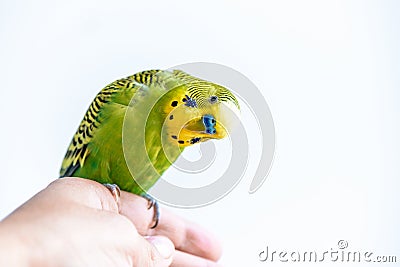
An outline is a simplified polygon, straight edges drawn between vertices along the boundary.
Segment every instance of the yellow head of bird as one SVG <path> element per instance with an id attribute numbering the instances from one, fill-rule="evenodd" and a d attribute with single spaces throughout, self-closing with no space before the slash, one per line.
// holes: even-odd
<path id="1" fill-rule="evenodd" d="M 169 141 L 176 142 L 180 147 L 184 147 L 212 139 L 221 139 L 227 136 L 239 119 L 240 108 L 236 97 L 225 87 L 206 81 L 197 79 L 176 88 L 171 95 L 170 107 L 173 107 L 167 115 L 166 122 Z"/>

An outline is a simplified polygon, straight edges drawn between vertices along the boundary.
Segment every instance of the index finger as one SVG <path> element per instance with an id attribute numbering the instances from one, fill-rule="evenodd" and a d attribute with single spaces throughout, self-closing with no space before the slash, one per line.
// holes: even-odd
<path id="1" fill-rule="evenodd" d="M 127 192 L 121 191 L 120 208 L 120 213 L 132 221 L 141 235 L 163 235 L 171 239 L 178 250 L 185 252 L 215 261 L 219 259 L 222 253 L 222 249 L 220 243 L 216 237 L 208 231 L 196 224 L 178 216 L 165 209 L 161 208 L 159 224 L 155 229 L 150 229 L 153 224 L 153 217 L 154 213 L 153 209 L 148 210 L 148 201 L 141 197 Z"/>

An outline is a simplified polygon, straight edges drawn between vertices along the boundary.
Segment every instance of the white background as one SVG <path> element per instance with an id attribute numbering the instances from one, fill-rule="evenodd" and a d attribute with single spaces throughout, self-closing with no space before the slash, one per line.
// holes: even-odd
<path id="1" fill-rule="evenodd" d="M 274 164 L 266 183 L 253 196 L 247 193 L 252 176 L 250 172 L 233 192 L 219 202 L 203 208 L 175 211 L 215 231 L 224 243 L 224 254 L 221 262 L 228 266 L 265 266 L 270 264 L 258 262 L 258 253 L 268 245 L 271 250 L 330 251 L 340 239 L 348 240 L 351 251 L 371 251 L 381 255 L 397 255 L 400 262 L 399 204 L 400 152 L 399 102 L 400 46 L 400 3 L 395 1 L 111 1 L 4 1 L 0 2 L 0 108 L 1 120 L 0 143 L 0 218 L 5 216 L 58 176 L 59 167 L 67 147 L 90 101 L 103 86 L 116 79 L 145 69 L 164 68 L 188 62 L 205 61 L 227 65 L 243 73 L 259 87 L 270 106 L 276 126 L 277 148 Z M 376 264 L 376 266 L 395 266 L 388 264 Z M 364 263 L 356 266 L 375 266 Z"/>

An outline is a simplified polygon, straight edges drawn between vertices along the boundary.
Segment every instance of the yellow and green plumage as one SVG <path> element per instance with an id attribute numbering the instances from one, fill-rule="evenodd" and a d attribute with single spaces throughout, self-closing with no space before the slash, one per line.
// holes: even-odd
<path id="1" fill-rule="evenodd" d="M 239 110 L 238 101 L 230 91 L 224 87 L 211 82 L 199 79 L 179 70 L 170 71 L 156 70 L 148 70 L 116 81 L 108 85 L 99 92 L 91 104 L 74 136 L 65 156 L 60 173 L 60 177 L 74 176 L 91 179 L 99 182 L 118 185 L 122 190 L 142 195 L 153 185 L 178 157 L 185 147 L 211 139 L 220 139 L 227 135 L 226 125 L 231 118 L 226 110 Z"/>

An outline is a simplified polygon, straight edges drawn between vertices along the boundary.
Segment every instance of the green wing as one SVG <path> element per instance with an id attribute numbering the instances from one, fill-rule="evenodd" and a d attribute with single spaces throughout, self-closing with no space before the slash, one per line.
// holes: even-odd
<path id="1" fill-rule="evenodd" d="M 91 152 L 89 146 L 98 128 L 101 127 L 102 119 L 102 112 L 106 107 L 112 103 L 116 103 L 127 106 L 134 93 L 143 86 L 150 86 L 156 83 L 160 83 L 162 80 L 161 70 L 150 70 L 135 74 L 126 78 L 120 79 L 108 85 L 98 93 L 90 105 L 71 142 L 64 158 L 60 172 L 60 177 L 72 176 L 78 169 L 83 167 L 87 158 Z"/>

